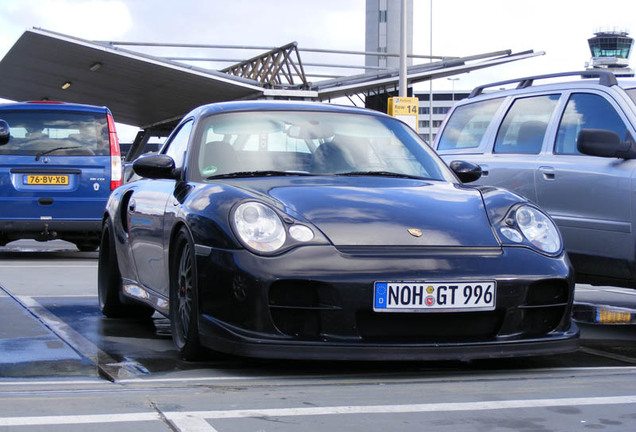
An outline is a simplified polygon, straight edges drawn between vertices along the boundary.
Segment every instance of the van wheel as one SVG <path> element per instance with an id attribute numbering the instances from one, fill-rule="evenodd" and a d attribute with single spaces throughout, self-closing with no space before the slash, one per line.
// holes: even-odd
<path id="1" fill-rule="evenodd" d="M 76 243 L 76 247 L 82 252 L 91 252 L 96 251 L 99 246 L 99 243 L 95 242 L 85 242 L 83 243 Z"/>
<path id="2" fill-rule="evenodd" d="M 114 235 L 111 219 L 107 219 L 103 228 L 98 261 L 98 294 L 99 308 L 104 315 L 110 318 L 141 318 L 146 319 L 152 316 L 154 309 L 144 305 L 138 304 L 126 304 L 121 301 L 122 279 L 117 260 Z"/>

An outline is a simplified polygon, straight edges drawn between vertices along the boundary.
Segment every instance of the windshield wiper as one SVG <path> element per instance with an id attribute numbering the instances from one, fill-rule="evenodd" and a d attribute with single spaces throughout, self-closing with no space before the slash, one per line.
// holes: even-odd
<path id="1" fill-rule="evenodd" d="M 305 171 L 286 171 L 266 170 L 264 171 L 249 171 L 235 172 L 223 174 L 213 175 L 206 178 L 207 180 L 227 178 L 256 177 L 262 177 L 285 176 L 306 176 L 313 175 Z"/>
<path id="2" fill-rule="evenodd" d="M 36 154 L 35 160 L 37 161 L 41 158 L 39 157 L 61 150 L 82 148 L 82 146 L 73 146 L 69 147 L 59 147 L 40 152 Z"/>
<path id="3" fill-rule="evenodd" d="M 425 177 L 418 176 L 406 174 L 387 171 L 355 171 L 353 172 L 339 173 L 335 175 L 346 176 L 375 176 L 390 177 L 412 179 L 424 179 Z"/>

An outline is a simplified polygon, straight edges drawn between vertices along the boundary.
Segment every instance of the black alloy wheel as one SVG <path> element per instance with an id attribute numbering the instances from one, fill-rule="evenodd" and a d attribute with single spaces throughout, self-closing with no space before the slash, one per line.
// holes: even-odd
<path id="1" fill-rule="evenodd" d="M 198 313 L 197 273 L 194 249 L 194 243 L 188 230 L 182 226 L 176 237 L 171 260 L 172 264 L 170 275 L 170 306 L 169 311 L 173 342 L 179 351 L 182 358 L 186 360 L 195 360 L 200 357 L 201 349 L 199 340 Z"/>

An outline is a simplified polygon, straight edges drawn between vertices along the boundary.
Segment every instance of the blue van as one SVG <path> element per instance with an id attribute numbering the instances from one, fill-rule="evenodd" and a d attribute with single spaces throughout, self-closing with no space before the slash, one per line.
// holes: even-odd
<path id="1" fill-rule="evenodd" d="M 112 190 L 121 185 L 122 173 L 119 145 L 112 115 L 106 107 L 65 103 L 61 102 L 32 102 L 0 104 L 0 154 L 0 246 L 18 239 L 34 239 L 40 241 L 60 239 L 74 243 L 80 251 L 91 251 L 98 248 L 101 232 L 101 224 L 106 202 Z"/>

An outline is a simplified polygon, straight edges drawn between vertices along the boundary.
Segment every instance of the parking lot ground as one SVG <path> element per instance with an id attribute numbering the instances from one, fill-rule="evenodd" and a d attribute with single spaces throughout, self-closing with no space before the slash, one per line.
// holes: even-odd
<path id="1" fill-rule="evenodd" d="M 387 365 L 359 362 L 288 362 L 249 360 L 211 354 L 200 362 L 186 362 L 181 360 L 172 344 L 167 320 L 155 314 L 152 320 L 119 320 L 106 318 L 99 312 L 95 290 L 96 253 L 80 253 L 64 242 L 37 243 L 17 242 L 1 249 L 3 260 L 0 266 L 0 314 L 4 319 L 0 331 L 0 378 L 87 376 L 106 378 L 111 381 L 123 381 L 162 376 L 185 377 L 211 373 L 215 376 L 231 377 L 239 373 L 277 373 L 294 375 L 294 371 L 339 374 L 361 373 L 366 374 L 384 373 L 393 369 L 418 371 L 432 369 L 451 371 L 500 370 L 595 367 L 623 367 L 636 365 L 636 326 L 628 323 L 600 323 L 585 319 L 579 320 L 582 348 L 574 353 L 554 356 L 462 362 L 416 362 Z M 576 306 L 614 306 L 623 310 L 636 309 L 636 290 L 576 285 Z"/>
<path id="2" fill-rule="evenodd" d="M 0 315 L 4 323 L 0 328 L 0 377 L 15 376 L 24 377 L 50 375 L 77 375 L 81 376 L 94 375 L 96 370 L 93 364 L 60 338 L 16 299 L 5 292 L 0 290 Z"/>
<path id="3" fill-rule="evenodd" d="M 395 367 L 402 371 L 418 371 L 432 369 L 467 373 L 473 371 L 597 367 L 626 367 L 636 365 L 636 327 L 581 324 L 582 332 L 582 347 L 577 352 L 568 354 L 514 359 L 484 360 L 467 362 L 402 362 L 389 366 L 385 364 L 357 362 L 293 362 L 249 360 L 211 354 L 199 362 L 187 362 L 180 359 L 173 347 L 166 319 L 156 316 L 150 320 L 117 320 L 103 317 L 99 311 L 95 297 L 13 297 L 6 294 L 0 299 L 0 312 L 13 313 L 12 326 L 1 331 L 3 352 L 11 354 L 0 356 L 0 377 L 31 377 L 100 376 L 111 381 L 126 381 L 161 376 L 178 376 L 182 378 L 213 372 L 215 376 L 233 377 L 236 373 L 244 374 L 248 371 L 294 375 L 294 371 L 339 374 L 361 373 L 368 374 L 385 373 Z M 11 352 L 7 347 L 21 344 L 23 349 Z"/>

